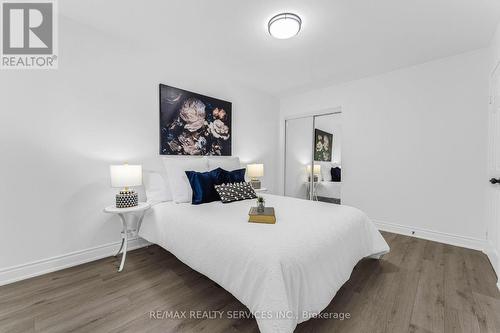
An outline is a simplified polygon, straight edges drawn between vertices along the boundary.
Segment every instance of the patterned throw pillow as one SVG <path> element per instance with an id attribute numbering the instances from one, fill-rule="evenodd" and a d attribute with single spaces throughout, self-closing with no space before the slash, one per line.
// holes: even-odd
<path id="1" fill-rule="evenodd" d="M 255 199 L 257 196 L 255 192 L 250 183 L 246 182 L 242 182 L 238 183 L 231 183 L 219 185 L 215 185 L 215 188 L 220 197 L 222 202 L 226 203 L 248 199 Z"/>

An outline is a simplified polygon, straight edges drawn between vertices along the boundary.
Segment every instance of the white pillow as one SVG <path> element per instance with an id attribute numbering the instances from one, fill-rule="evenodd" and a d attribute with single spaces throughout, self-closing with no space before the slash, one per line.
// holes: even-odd
<path id="1" fill-rule="evenodd" d="M 191 171 L 204 172 L 208 171 L 208 160 L 204 157 L 183 157 L 178 156 L 174 157 L 163 157 L 163 163 L 165 168 L 170 189 L 171 190 L 173 199 L 176 203 L 191 202 L 192 198 L 192 190 L 185 171 Z"/>
<path id="2" fill-rule="evenodd" d="M 166 175 L 156 172 L 152 172 L 145 171 L 143 180 L 147 199 L 147 202 L 153 205 L 157 203 L 163 202 L 172 201 L 172 195 L 167 182 Z"/>
<path id="3" fill-rule="evenodd" d="M 208 166 L 209 170 L 213 170 L 220 167 L 221 168 L 227 171 L 231 171 L 243 168 L 242 167 L 239 158 L 240 157 L 209 157 L 208 160 Z"/>
<path id="4" fill-rule="evenodd" d="M 330 181 L 332 180 L 331 175 L 331 163 L 327 162 L 319 162 L 320 163 L 321 167 L 321 177 L 323 181 Z M 315 163 L 319 163 L 317 162 L 315 162 Z"/>

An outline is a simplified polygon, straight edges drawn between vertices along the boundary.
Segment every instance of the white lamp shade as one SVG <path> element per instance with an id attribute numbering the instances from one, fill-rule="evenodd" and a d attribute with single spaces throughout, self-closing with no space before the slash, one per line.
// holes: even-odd
<path id="1" fill-rule="evenodd" d="M 321 171 L 321 166 L 320 164 L 316 164 L 314 165 L 313 174 L 315 175 L 319 175 Z M 311 165 L 308 165 L 307 168 L 307 173 L 310 174 L 311 172 Z"/>
<path id="2" fill-rule="evenodd" d="M 250 164 L 247 166 L 248 176 L 252 178 L 256 178 L 263 177 L 264 175 L 264 165 L 262 164 Z"/>
<path id="3" fill-rule="evenodd" d="M 127 164 L 123 165 L 110 165 L 111 186 L 118 188 L 137 186 L 142 185 L 142 165 L 130 165 Z"/>

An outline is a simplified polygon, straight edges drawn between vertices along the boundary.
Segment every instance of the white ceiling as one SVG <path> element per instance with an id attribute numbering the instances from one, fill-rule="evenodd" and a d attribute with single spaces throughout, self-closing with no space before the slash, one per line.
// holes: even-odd
<path id="1" fill-rule="evenodd" d="M 59 2 L 61 14 L 72 19 L 119 37 L 158 53 L 168 55 L 174 63 L 168 61 L 165 65 L 188 66 L 188 62 L 196 62 L 198 66 L 208 66 L 230 80 L 276 95 L 296 92 L 373 75 L 487 46 L 500 19 L 500 0 L 273 0 L 151 0 L 147 1 L 101 0 L 67 0 Z M 299 14 L 303 20 L 302 32 L 296 37 L 288 40 L 275 40 L 267 34 L 267 20 L 281 11 L 289 11 Z"/>

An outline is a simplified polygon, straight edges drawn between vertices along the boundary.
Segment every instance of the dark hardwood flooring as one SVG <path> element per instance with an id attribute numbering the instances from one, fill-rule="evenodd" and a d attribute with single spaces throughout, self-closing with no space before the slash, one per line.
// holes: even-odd
<path id="1" fill-rule="evenodd" d="M 171 254 L 156 245 L 130 252 L 123 273 L 116 273 L 119 259 L 112 257 L 0 287 L 0 332 L 259 332 L 255 320 L 222 318 L 217 320 L 203 319 L 150 319 L 150 311 L 187 311 L 191 310 L 214 311 L 248 311 L 233 296 L 215 283 L 182 263 Z M 485 255 L 480 252 L 399 235 L 383 233 L 391 247 L 391 252 L 381 260 L 362 260 L 355 268 L 350 279 L 340 290 L 324 313 L 350 313 L 350 319 L 313 319 L 299 325 L 295 332 L 500 332 L 500 294 L 496 286 L 496 277 Z"/>

